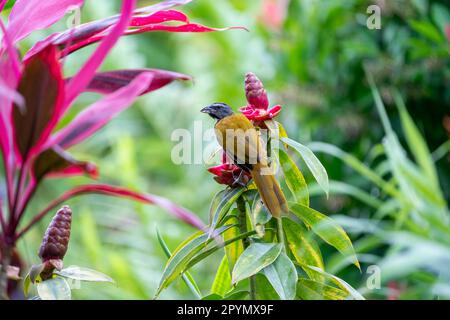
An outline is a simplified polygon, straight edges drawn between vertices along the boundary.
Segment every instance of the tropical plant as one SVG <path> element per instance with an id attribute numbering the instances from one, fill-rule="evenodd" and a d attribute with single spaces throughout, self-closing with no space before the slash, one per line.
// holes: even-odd
<path id="1" fill-rule="evenodd" d="M 266 146 L 268 154 L 272 156 L 272 165 L 281 167 L 284 177 L 282 181 L 290 192 L 289 215 L 282 217 L 274 217 L 263 207 L 260 197 L 253 182 L 249 183 L 250 177 L 237 166 L 228 162 L 225 155 L 221 165 L 209 169 L 217 183 L 228 186 L 213 197 L 210 208 L 210 219 L 207 231 L 198 231 L 184 241 L 171 253 L 161 236 L 158 233 L 159 240 L 166 253 L 170 256 L 163 273 L 156 297 L 180 275 L 195 295 L 204 299 L 287 299 L 364 299 L 361 295 L 343 280 L 325 271 L 321 252 L 310 230 L 325 242 L 338 250 L 359 269 L 359 264 L 349 238 L 345 232 L 335 221 L 310 207 L 308 189 L 303 175 L 288 153 L 295 151 L 300 155 L 323 190 L 328 194 L 328 177 L 325 169 L 310 149 L 288 137 L 282 125 L 273 119 L 282 109 L 278 106 L 268 109 L 267 94 L 258 78 L 249 72 L 246 78 L 245 87 L 248 104 L 239 110 L 258 127 L 261 134 L 269 129 Z M 189 269 L 217 251 L 224 252 L 209 294 L 202 295 L 192 276 L 188 273 Z M 244 289 L 247 282 L 249 289 Z"/>
<path id="2" fill-rule="evenodd" d="M 323 152 L 341 160 L 369 182 L 376 188 L 378 197 L 354 186 L 351 188 L 332 188 L 332 192 L 339 192 L 344 189 L 371 208 L 373 213 L 369 218 L 341 216 L 336 219 L 358 238 L 355 242 L 355 248 L 364 263 L 377 265 L 380 269 L 381 282 L 384 286 L 384 290 L 366 293 L 379 297 L 429 299 L 450 297 L 450 277 L 448 266 L 450 259 L 450 215 L 445 198 L 441 189 L 435 163 L 450 150 L 450 145 L 447 140 L 436 152 L 431 153 L 420 131 L 407 111 L 400 93 L 394 89 L 391 92 L 399 113 L 408 149 L 402 146 L 388 119 L 381 96 L 370 73 L 368 77 L 376 107 L 385 131 L 385 137 L 382 143 L 375 146 L 370 153 L 374 169 L 333 145 L 322 143 L 313 143 L 309 146 L 316 152 Z M 331 259 L 330 270 L 340 272 L 349 263 L 336 257 Z M 398 292 L 392 294 L 389 286 L 395 287 Z"/>
<path id="3" fill-rule="evenodd" d="M 68 249 L 71 231 L 72 215 L 71 209 L 67 206 L 63 206 L 55 215 L 47 229 L 43 238 L 39 253 L 42 263 L 32 266 L 25 278 L 23 287 L 25 296 L 27 296 L 32 284 L 36 285 L 38 296 L 31 299 L 52 300 L 70 300 L 72 286 L 78 286 L 83 282 L 114 282 L 111 278 L 95 270 L 77 266 L 70 266 L 63 269 L 63 259 Z"/>
<path id="4" fill-rule="evenodd" d="M 187 75 L 156 69 L 118 70 L 95 73 L 105 58 L 121 36 L 153 31 L 182 32 L 208 32 L 220 30 L 189 22 L 187 15 L 169 8 L 190 2 L 190 0 L 171 0 L 135 10 L 135 0 L 123 0 L 121 14 L 97 21 L 90 22 L 49 36 L 35 44 L 22 58 L 17 50 L 18 43 L 34 31 L 47 28 L 62 18 L 67 11 L 83 5 L 84 0 L 44 1 L 19 0 L 12 6 L 7 27 L 0 21 L 3 36 L 0 51 L 0 144 L 3 157 L 4 177 L 7 194 L 5 199 L 0 200 L 1 251 L 0 294 L 6 299 L 8 270 L 17 262 L 15 247 L 20 238 L 55 207 L 70 198 L 84 194 L 100 194 L 127 198 L 144 203 L 159 205 L 178 218 L 197 228 L 203 227 L 203 223 L 194 214 L 164 198 L 105 184 L 91 184 L 78 186 L 60 195 L 44 209 L 33 216 L 28 225 L 20 226 L 28 206 L 38 187 L 44 179 L 86 174 L 92 178 L 98 178 L 98 171 L 95 165 L 75 159 L 65 150 L 83 141 L 109 122 L 113 117 L 131 105 L 139 96 L 158 89 L 175 80 L 189 80 Z M 84 47 L 97 42 L 99 46 L 74 76 L 64 77 L 63 66 L 65 57 Z M 68 122 L 63 118 L 78 96 L 84 92 L 95 92 L 103 95 L 99 100 L 87 107 Z M 7 1 L 1 0 L 0 10 L 4 8 Z"/>

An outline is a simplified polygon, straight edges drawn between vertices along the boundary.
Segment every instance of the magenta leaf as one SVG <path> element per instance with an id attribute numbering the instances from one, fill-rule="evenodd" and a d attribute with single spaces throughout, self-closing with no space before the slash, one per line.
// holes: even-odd
<path id="1" fill-rule="evenodd" d="M 84 140 L 106 124 L 116 115 L 131 105 L 137 97 L 150 87 L 150 83 L 152 80 L 153 74 L 141 73 L 128 85 L 106 96 L 93 104 L 83 111 L 65 127 L 56 133 L 49 141 L 46 147 L 50 147 L 55 145 L 59 145 L 65 149 Z"/>
<path id="2" fill-rule="evenodd" d="M 133 12 L 135 6 L 136 0 L 123 0 L 122 9 L 120 17 L 118 21 L 111 30 L 104 38 L 100 45 L 83 66 L 67 85 L 66 90 L 66 99 L 64 109 L 65 110 L 69 107 L 75 98 L 82 92 L 83 92 L 91 81 L 95 73 L 106 57 L 106 56 L 129 25 Z"/>
<path id="3" fill-rule="evenodd" d="M 197 24 L 190 24 L 188 18 L 184 13 L 174 10 L 163 10 L 158 8 L 167 8 L 177 4 L 187 3 L 191 1 L 168 1 L 156 5 L 136 10 L 124 34 L 128 35 L 152 31 L 185 32 L 204 32 L 223 31 L 233 28 L 225 28 L 221 29 L 208 27 Z M 117 22 L 118 16 L 114 16 L 105 19 L 92 22 L 82 25 L 73 30 L 69 30 L 52 35 L 38 43 L 27 53 L 26 59 L 35 54 L 44 47 L 51 43 L 60 47 L 63 51 L 63 55 L 69 54 L 84 47 L 102 40 L 106 36 L 113 25 Z M 185 24 L 177 26 L 170 26 L 163 24 L 167 22 L 180 22 Z M 157 7 L 160 11 L 156 11 Z"/>
<path id="4" fill-rule="evenodd" d="M 25 109 L 21 109 L 17 107 L 13 108 L 13 120 L 16 142 L 19 153 L 24 160 L 27 156 L 32 148 L 38 148 L 41 143 L 45 142 L 54 127 L 61 112 L 61 106 L 64 100 L 64 83 L 58 58 L 59 58 L 57 48 L 50 46 L 31 59 L 25 64 L 24 71 L 18 87 L 18 92 L 23 96 L 25 103 Z"/>
<path id="5" fill-rule="evenodd" d="M 152 205 L 156 205 L 168 211 L 172 215 L 198 229 L 204 229 L 205 227 L 204 223 L 193 213 L 186 209 L 175 204 L 169 200 L 159 196 L 150 194 L 140 193 L 124 188 L 109 185 L 97 184 L 93 184 L 76 187 L 66 192 L 56 199 L 47 207 L 33 218 L 29 224 L 17 234 L 16 239 L 20 237 L 30 229 L 34 224 L 38 222 L 48 213 L 53 209 L 69 199 L 86 194 L 99 194 L 118 197 L 126 198 L 143 203 Z"/>
<path id="6" fill-rule="evenodd" d="M 124 35 L 131 35 L 155 31 L 173 32 L 188 33 L 198 33 L 209 32 L 224 31 L 232 29 L 246 29 L 242 27 L 213 28 L 209 27 L 198 24 L 192 23 L 186 23 L 181 25 L 151 24 L 138 26 L 128 29 L 124 33 Z M 87 46 L 102 40 L 107 34 L 106 30 L 93 35 L 93 36 L 78 42 L 70 46 L 65 52 L 68 54 Z"/>
<path id="7" fill-rule="evenodd" d="M 97 93 L 106 94 L 111 93 L 128 85 L 138 76 L 143 73 L 151 74 L 153 77 L 146 90 L 141 93 L 141 95 L 158 89 L 170 83 L 175 80 L 189 80 L 192 78 L 183 74 L 164 70 L 154 69 L 127 69 L 125 70 L 119 70 L 107 72 L 97 73 L 92 80 L 86 89 L 86 91 L 97 92 Z"/>
<path id="8" fill-rule="evenodd" d="M 153 13 L 149 15 L 142 15 L 134 16 L 131 21 L 130 27 L 139 27 L 145 25 L 161 23 L 171 21 L 188 22 L 188 17 L 183 13 L 179 11 L 173 10 L 166 10 L 164 11 L 160 11 Z"/>
<path id="9" fill-rule="evenodd" d="M 2 11 L 4 7 L 8 0 L 0 0 L 0 13 Z"/>
<path id="10" fill-rule="evenodd" d="M 46 28 L 59 20 L 70 10 L 75 7 L 80 7 L 84 2 L 84 0 L 48 0 L 44 1 L 40 0 L 17 0 L 11 11 L 9 18 L 8 31 L 11 37 L 12 42 L 14 43 L 26 37 L 34 31 Z"/>
<path id="11" fill-rule="evenodd" d="M 98 171 L 96 166 L 89 162 L 79 161 L 73 158 L 69 153 L 65 151 L 58 146 L 46 150 L 39 154 L 33 164 L 32 175 L 37 183 L 45 176 L 59 177 L 86 174 L 94 179 L 98 178 Z"/>

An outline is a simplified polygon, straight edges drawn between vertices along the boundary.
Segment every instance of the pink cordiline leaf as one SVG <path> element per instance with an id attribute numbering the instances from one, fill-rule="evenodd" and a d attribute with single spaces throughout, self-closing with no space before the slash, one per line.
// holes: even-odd
<path id="1" fill-rule="evenodd" d="M 40 0 L 17 0 L 13 7 L 9 17 L 8 32 L 10 33 L 11 39 L 14 43 L 26 37 L 34 31 L 46 28 L 58 21 L 70 10 L 75 7 L 83 6 L 84 0 L 48 0 L 44 1 Z"/>
<path id="2" fill-rule="evenodd" d="M 129 29 L 124 32 L 124 35 L 131 35 L 155 31 L 173 32 L 186 33 L 196 33 L 211 32 L 224 31 L 232 29 L 239 29 L 248 30 L 243 27 L 238 27 L 216 28 L 208 27 L 200 24 L 190 23 L 184 23 L 186 24 L 178 25 L 155 24 L 143 25 L 138 27 L 134 27 Z M 67 52 L 71 53 L 84 47 L 92 44 L 102 40 L 106 35 L 105 31 L 103 31 L 75 44 L 71 45 Z"/>
<path id="3" fill-rule="evenodd" d="M 46 146 L 47 148 L 55 145 L 59 145 L 65 149 L 84 140 L 106 124 L 116 115 L 131 105 L 135 99 L 149 88 L 153 77 L 152 73 L 143 73 L 138 76 L 128 85 L 104 97 L 90 106 L 82 112 L 65 127 L 60 130 L 51 138 Z"/>
<path id="4" fill-rule="evenodd" d="M 125 70 L 119 70 L 97 73 L 92 80 L 86 89 L 86 91 L 95 92 L 102 94 L 106 94 L 111 93 L 121 88 L 126 86 L 138 76 L 143 73 L 151 74 L 153 77 L 147 89 L 141 93 L 141 95 L 158 89 L 170 83 L 175 80 L 191 80 L 191 77 L 184 74 L 164 70 L 156 69 L 127 69 Z"/>
<path id="5" fill-rule="evenodd" d="M 18 152 L 17 156 L 23 159 L 33 155 L 35 151 L 45 142 L 54 128 L 62 112 L 62 105 L 64 101 L 64 81 L 62 77 L 62 71 L 59 62 L 59 52 L 55 47 L 49 46 L 31 59 L 25 65 L 24 70 L 18 86 L 18 91 L 23 97 L 25 101 L 25 110 L 21 109 L 17 107 L 13 109 L 12 115 L 14 125 L 13 129 Z"/>
<path id="6" fill-rule="evenodd" d="M 65 47 L 65 52 L 68 54 L 91 43 L 90 38 L 111 27 L 119 20 L 119 15 L 83 24 L 73 29 L 70 29 L 59 33 L 55 33 L 34 45 L 26 55 L 25 58 L 26 59 L 40 51 L 44 47 L 49 44 L 53 44 L 61 47 Z M 171 10 L 147 13 L 144 15 L 135 11 L 131 20 L 129 26 L 136 26 L 166 22 L 167 21 L 176 21 L 187 22 L 187 16 L 179 11 Z M 69 48 L 73 45 L 73 49 Z"/>
<path id="7" fill-rule="evenodd" d="M 33 162 L 31 173 L 31 175 L 37 183 L 46 176 L 53 177 L 64 177 L 85 174 L 94 179 L 98 179 L 98 170 L 96 166 L 90 162 L 75 160 L 72 155 L 65 151 L 60 146 L 54 146 L 54 147 L 46 150 L 40 153 Z"/>
<path id="8" fill-rule="evenodd" d="M 165 11 L 160 11 L 153 13 L 149 15 L 138 15 L 133 17 L 130 24 L 130 27 L 137 27 L 152 24 L 156 24 L 170 21 L 187 22 L 189 21 L 188 17 L 183 13 L 179 11 L 175 10 L 163 10 Z"/>
<path id="9" fill-rule="evenodd" d="M 17 234 L 16 238 L 20 237 L 30 229 L 34 224 L 38 222 L 48 213 L 53 209 L 62 203 L 74 197 L 86 194 L 99 194 L 118 197 L 126 198 L 150 205 L 156 205 L 166 210 L 171 214 L 192 226 L 199 229 L 205 229 L 205 224 L 200 219 L 200 218 L 190 211 L 180 206 L 179 206 L 167 199 L 156 195 L 136 192 L 125 188 L 102 184 L 94 184 L 90 185 L 85 185 L 76 187 L 66 192 L 52 202 L 43 210 L 34 217 L 28 225 Z"/>
<path id="10" fill-rule="evenodd" d="M 0 13 L 2 11 L 4 7 L 8 0 L 0 0 Z"/>
<path id="11" fill-rule="evenodd" d="M 99 46 L 93 54 L 74 77 L 69 82 L 66 87 L 66 99 L 64 109 L 66 110 L 80 93 L 84 91 L 93 78 L 96 71 L 105 59 L 107 54 L 112 48 L 129 25 L 133 12 L 135 6 L 136 0 L 124 0 L 122 6 L 120 18 L 111 30 L 104 38 Z"/>

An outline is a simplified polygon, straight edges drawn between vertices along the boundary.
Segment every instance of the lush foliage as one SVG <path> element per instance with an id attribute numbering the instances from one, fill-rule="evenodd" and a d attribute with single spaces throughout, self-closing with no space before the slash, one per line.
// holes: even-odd
<path id="1" fill-rule="evenodd" d="M 361 266 L 361 272 L 313 231 L 304 239 L 316 242 L 326 274 L 316 274 L 319 282 L 329 274 L 343 279 L 367 299 L 448 298 L 448 258 L 449 254 L 448 203 L 450 192 L 448 105 L 450 105 L 449 10 L 446 0 L 349 1 L 301 0 L 210 1 L 196 0 L 181 9 L 194 21 L 218 27 L 244 25 L 250 32 L 240 30 L 199 35 L 150 32 L 122 38 L 106 56 L 96 74 L 121 81 L 125 75 L 134 78 L 148 67 L 180 71 L 182 80 L 191 75 L 195 81 L 177 82 L 136 100 L 135 104 L 87 139 L 69 150 L 77 164 L 95 163 L 100 169 L 101 186 L 113 185 L 118 193 L 134 199 L 143 193 L 127 194 L 130 189 L 164 196 L 195 213 L 203 221 L 208 221 L 211 202 L 215 194 L 223 189 L 205 169 L 214 165 L 176 165 L 171 162 L 171 134 L 174 128 L 185 128 L 194 133 L 194 120 L 204 120 L 203 127 L 212 126 L 197 110 L 213 101 L 227 101 L 236 111 L 246 101 L 242 91 L 242 76 L 251 69 L 266 83 L 271 101 L 284 103 L 278 118 L 293 141 L 300 141 L 320 159 L 329 176 L 329 197 L 325 195 L 303 159 L 304 150 L 297 153 L 294 145 L 279 153 L 280 162 L 295 163 L 308 187 L 310 208 L 326 213 L 348 233 Z M 83 283 L 81 290 L 72 290 L 72 298 L 109 299 L 148 299 L 154 297 L 168 259 L 194 229 L 168 215 L 161 208 L 99 195 L 73 196 L 86 193 L 79 187 L 93 184 L 88 175 L 67 175 L 62 179 L 43 178 L 20 221 L 17 233 L 28 225 L 33 224 L 20 238 L 11 258 L 11 265 L 20 266 L 20 274 L 10 273 L 11 278 L 24 277 L 34 262 L 53 208 L 46 209 L 59 194 L 74 210 L 70 247 L 64 259 L 65 265 L 88 266 L 107 274 L 116 281 L 117 286 Z M 227 257 L 244 248 L 230 245 L 212 253 L 160 293 L 160 298 L 200 298 L 216 292 L 211 298 L 227 295 Z M 325 287 L 314 282 L 315 267 L 308 271 L 296 264 L 300 277 L 297 286 L 312 289 L 295 292 L 298 297 L 313 299 L 348 291 L 330 277 Z M 96 50 L 96 44 L 82 48 L 68 44 L 72 49 L 59 53 L 65 58 L 58 61 L 65 79 L 75 76 Z M 13 45 L 19 50 L 19 65 L 35 45 L 55 33 L 65 33 L 68 14 L 49 28 L 44 25 Z M 67 126 L 85 108 L 108 94 L 103 86 L 91 90 L 87 84 L 83 93 L 73 101 L 53 133 Z M 121 1 L 86 1 L 81 11 L 82 23 L 97 21 L 120 12 Z M 375 2 L 382 6 L 382 27 L 379 31 L 366 29 L 367 6 Z M 303 221 L 283 219 L 285 242 L 298 243 Z M 306 198 L 299 187 L 289 182 L 282 171 L 280 181 L 292 201 Z M 265 244 L 277 244 L 276 225 L 265 226 Z M 237 298 L 248 298 L 250 279 L 243 279 L 236 288 Z M 380 287 L 369 288 L 372 266 L 379 267 Z M 0 1 L 5 7 L 1 15 L 5 27 L 15 1 Z M 2 87 L 0 97 L 8 96 L 20 107 L 21 97 Z M 259 230 L 250 219 L 247 225 L 251 240 L 259 239 Z M 268 288 L 273 287 L 261 270 L 254 280 Z M 247 213 L 251 213 L 255 191 L 247 190 Z M 23 298 L 20 288 L 9 286 L 14 298 Z M 292 164 L 285 174 L 301 181 Z M 293 247 L 285 250 L 291 262 L 297 262 Z M 222 244 L 217 237 L 211 237 L 207 249 Z M 237 227 L 223 232 L 226 237 L 236 237 Z M 8 217 L 9 203 L 3 199 L 2 212 Z M 140 0 L 139 7 L 146 7 L 158 1 Z M 7 190 L 2 182 L 0 197 L 7 200 Z M 32 218 L 43 211 L 42 219 L 34 223 Z M 239 215 L 234 206 L 227 215 Z M 185 19 L 183 15 L 172 13 L 171 17 Z M 111 193 L 90 189 L 91 193 Z M 271 297 L 280 298 L 274 289 Z M 110 70 L 122 70 L 111 75 Z M 167 25 L 185 24 L 181 21 Z M 66 11 L 58 13 L 61 19 Z M 130 68 L 132 73 L 121 72 Z"/>

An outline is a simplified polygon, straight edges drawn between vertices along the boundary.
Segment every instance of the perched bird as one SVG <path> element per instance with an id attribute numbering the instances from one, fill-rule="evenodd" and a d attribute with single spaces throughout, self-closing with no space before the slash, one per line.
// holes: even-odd
<path id="1" fill-rule="evenodd" d="M 202 109 L 201 112 L 206 113 L 216 120 L 215 131 L 217 139 L 229 158 L 233 159 L 234 163 L 246 172 L 250 173 L 256 185 L 263 202 L 273 217 L 280 217 L 282 212 L 287 213 L 289 211 L 286 199 L 283 192 L 268 165 L 267 153 L 262 144 L 258 132 L 250 121 L 243 114 L 235 114 L 227 104 L 223 103 L 215 103 Z"/>

